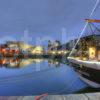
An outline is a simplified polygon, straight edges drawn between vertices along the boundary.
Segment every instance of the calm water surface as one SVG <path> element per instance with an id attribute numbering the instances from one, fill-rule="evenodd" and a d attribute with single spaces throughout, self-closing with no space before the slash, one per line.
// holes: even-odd
<path id="1" fill-rule="evenodd" d="M 29 59 L 13 60 L 6 59 L 5 61 L 7 62 L 7 63 L 1 66 L 0 71 L 0 95 L 37 95 L 45 93 L 54 94 L 64 94 L 75 93 L 88 87 L 88 85 L 81 80 L 80 79 L 78 75 L 74 70 L 74 69 L 66 64 L 64 64 L 57 60 L 43 59 Z"/>

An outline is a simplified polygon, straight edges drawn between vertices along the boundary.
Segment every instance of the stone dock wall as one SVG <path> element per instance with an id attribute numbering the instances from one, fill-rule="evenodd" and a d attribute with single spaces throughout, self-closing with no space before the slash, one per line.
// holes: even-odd
<path id="1" fill-rule="evenodd" d="M 43 99 L 40 100 L 100 100 L 100 93 L 86 93 L 84 94 L 76 94 L 62 95 L 49 95 Z M 35 100 L 34 97 L 35 96 L 9 96 L 11 97 L 7 96 L 0 96 L 0 100 Z"/>

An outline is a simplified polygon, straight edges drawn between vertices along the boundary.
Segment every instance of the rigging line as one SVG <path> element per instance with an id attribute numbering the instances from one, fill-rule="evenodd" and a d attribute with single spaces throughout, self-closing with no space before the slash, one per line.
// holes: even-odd
<path id="1" fill-rule="evenodd" d="M 91 24 L 92 26 L 96 28 L 96 30 L 100 32 L 100 31 L 99 27 L 98 29 L 97 26 L 92 23 Z"/>
<path id="2" fill-rule="evenodd" d="M 82 31 L 81 32 L 80 36 L 79 37 L 71 51 L 69 55 L 70 56 L 71 56 L 75 48 L 80 40 L 80 39 L 82 36 L 88 24 L 88 23 L 87 21 Z M 89 17 L 90 19 L 96 9 L 100 1 L 100 0 L 97 0 L 96 3 L 93 8 L 92 12 L 91 12 Z"/>
<path id="3" fill-rule="evenodd" d="M 94 6 L 94 7 L 89 17 L 91 17 L 96 9 L 100 1 L 100 0 L 97 0 L 95 5 Z"/>
<path id="4" fill-rule="evenodd" d="M 71 51 L 69 55 L 70 56 L 71 56 L 73 52 L 75 49 L 75 48 L 80 40 L 80 39 L 82 36 L 88 24 L 88 23 L 87 21 L 79 37 Z"/>
<path id="5" fill-rule="evenodd" d="M 92 33 L 90 34 L 94 34 L 94 32 L 90 23 L 88 24 Z"/>

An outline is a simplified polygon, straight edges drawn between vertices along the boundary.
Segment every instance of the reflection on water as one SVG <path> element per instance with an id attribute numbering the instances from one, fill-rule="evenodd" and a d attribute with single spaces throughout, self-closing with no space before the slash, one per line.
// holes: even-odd
<path id="1" fill-rule="evenodd" d="M 59 67 L 61 63 L 59 59 L 47 59 L 49 60 L 42 58 L 29 59 L 25 59 L 13 58 L 4 58 L 0 59 L 0 65 L 1 67 L 4 66 L 7 68 L 20 68 L 29 67 L 27 66 L 33 63 L 40 63 L 46 60 L 48 61 L 48 66 L 52 66 L 53 65 L 57 67 Z"/>
<path id="2" fill-rule="evenodd" d="M 25 67 L 33 63 L 39 63 L 43 61 L 43 59 L 24 59 L 14 58 L 16 59 L 12 58 L 4 58 L 0 59 L 0 65 L 1 67 L 4 66 L 7 68 L 18 68 Z"/>
<path id="3" fill-rule="evenodd" d="M 81 80 L 78 75 L 76 71 L 74 71 L 74 69 L 68 65 L 63 63 L 64 62 L 66 62 L 66 59 L 59 59 L 61 58 L 55 59 L 43 59 L 45 58 L 37 59 L 27 59 L 9 58 L 2 58 L 4 59 L 0 59 L 0 66 L 1 64 L 0 73 L 0 95 L 37 95 L 45 93 L 54 94 L 62 94 L 77 93 L 77 92 L 87 88 L 90 85 L 88 85 Z"/>
<path id="4" fill-rule="evenodd" d="M 82 67 L 79 67 L 75 68 L 76 71 L 79 75 L 82 80 L 91 86 L 95 88 L 100 88 L 100 70 L 92 69 L 93 68 Z"/>
<path id="5" fill-rule="evenodd" d="M 51 68 L 53 64 L 54 65 L 57 67 L 58 67 L 62 64 L 61 63 L 58 59 L 48 59 L 48 64 Z"/>

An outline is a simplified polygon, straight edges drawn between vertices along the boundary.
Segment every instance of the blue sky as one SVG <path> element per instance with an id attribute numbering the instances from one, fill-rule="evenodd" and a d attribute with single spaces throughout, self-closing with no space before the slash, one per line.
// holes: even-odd
<path id="1" fill-rule="evenodd" d="M 69 40 L 70 39 L 74 38 L 79 35 L 84 25 L 85 24 L 84 19 L 89 17 L 90 14 L 93 7 L 96 2 L 96 0 L 0 0 L 0 37 L 1 37 L 0 41 L 1 43 L 7 40 L 19 40 L 23 39 L 23 35 L 25 32 L 26 36 L 24 40 L 27 39 L 27 33 L 29 37 L 29 43 L 34 44 L 36 43 L 36 40 L 41 40 L 45 41 L 41 43 L 45 44 L 46 42 L 48 38 L 49 40 L 49 38 L 53 40 L 55 39 L 62 40 L 62 42 L 65 42 Z M 100 18 L 99 15 L 99 13 L 97 13 L 100 9 L 99 9 L 100 7 L 98 7 L 98 8 L 92 17 L 95 18 Z M 45 36 L 47 39 L 44 39 Z M 62 37 L 62 35 L 63 36 L 63 40 Z M 30 39 L 31 37 L 31 41 Z M 63 32 L 63 35 L 62 34 Z"/>

